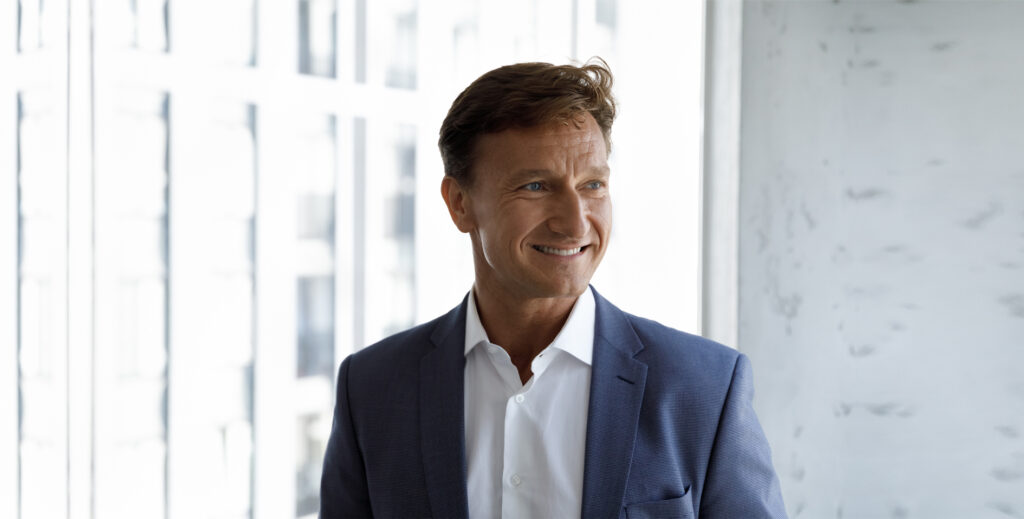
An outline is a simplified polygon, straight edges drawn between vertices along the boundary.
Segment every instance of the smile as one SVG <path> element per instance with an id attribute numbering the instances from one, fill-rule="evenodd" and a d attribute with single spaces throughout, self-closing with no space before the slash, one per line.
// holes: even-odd
<path id="1" fill-rule="evenodd" d="M 548 254 L 562 256 L 570 256 L 575 255 L 581 252 L 587 246 L 573 248 L 569 249 L 562 249 L 544 246 L 533 245 L 533 248 L 543 253 Z"/>

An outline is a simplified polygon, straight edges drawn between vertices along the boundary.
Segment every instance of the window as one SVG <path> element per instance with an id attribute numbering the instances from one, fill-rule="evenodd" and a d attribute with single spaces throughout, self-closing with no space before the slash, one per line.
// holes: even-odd
<path id="1" fill-rule="evenodd" d="M 2 517 L 271 517 L 315 517 L 318 506 L 320 468 L 331 425 L 336 369 L 350 352 L 451 309 L 472 285 L 473 269 L 469 241 L 453 229 L 437 190 L 443 173 L 436 147 L 437 129 L 456 94 L 486 69 L 517 61 L 542 60 L 559 63 L 601 54 L 616 71 L 620 113 L 612 162 L 617 214 L 614 242 L 594 285 L 623 307 L 695 331 L 699 322 L 698 220 L 701 3 L 655 13 L 615 0 L 526 1 L 454 0 L 443 6 L 415 0 L 229 0 L 205 3 L 170 0 L 22 0 L 0 7 L 0 33 L 17 35 L 0 48 L 0 68 L 17 72 L 0 78 L 0 289 L 0 490 L 18 499 L 0 509 Z M 673 103 L 663 103 L 653 85 L 673 84 Z M 664 119 L 681 123 L 652 132 Z M 648 31 L 656 21 L 672 30 Z"/>
<path id="2" fill-rule="evenodd" d="M 16 404 L 18 455 L 21 459 L 19 476 L 22 512 L 28 516 L 47 516 L 62 512 L 62 504 L 50 498 L 54 492 L 66 492 L 63 479 L 54 480 L 53 475 L 62 473 L 67 462 L 67 386 L 67 355 L 64 348 L 66 331 L 64 318 L 66 282 L 65 247 L 66 222 L 65 185 L 60 153 L 50 153 L 49 139 L 64 132 L 65 122 L 58 89 L 24 89 L 17 97 L 17 204 L 18 208 L 17 237 L 18 252 L 16 293 L 18 301 L 17 344 L 18 388 Z"/>
<path id="3" fill-rule="evenodd" d="M 167 467 L 167 443 L 168 303 L 167 221 L 168 151 L 168 96 L 165 92 L 128 89 L 112 92 L 111 105 L 97 120 L 97 165 L 94 175 L 94 337 L 94 467 L 95 514 L 116 517 L 136 513 L 160 518 L 165 507 L 165 474 Z"/>

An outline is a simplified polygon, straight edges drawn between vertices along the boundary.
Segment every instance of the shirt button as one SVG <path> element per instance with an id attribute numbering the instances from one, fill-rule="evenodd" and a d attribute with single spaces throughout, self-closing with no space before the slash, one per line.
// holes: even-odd
<path id="1" fill-rule="evenodd" d="M 526 400 L 525 399 L 524 395 L 520 394 L 519 394 L 515 396 L 515 401 L 518 403 L 522 403 Z"/>
<path id="2" fill-rule="evenodd" d="M 522 481 L 521 477 L 517 474 L 513 474 L 510 479 L 513 486 L 518 487 L 522 482 Z"/>

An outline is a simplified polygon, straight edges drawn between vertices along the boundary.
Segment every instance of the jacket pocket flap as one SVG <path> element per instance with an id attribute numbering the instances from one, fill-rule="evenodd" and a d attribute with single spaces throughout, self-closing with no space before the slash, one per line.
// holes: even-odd
<path id="1" fill-rule="evenodd" d="M 654 501 L 631 504 L 626 507 L 626 517 L 629 519 L 651 519 L 656 518 L 689 519 L 693 518 L 693 510 L 691 498 L 688 491 L 684 495 L 679 497 L 665 500 Z"/>

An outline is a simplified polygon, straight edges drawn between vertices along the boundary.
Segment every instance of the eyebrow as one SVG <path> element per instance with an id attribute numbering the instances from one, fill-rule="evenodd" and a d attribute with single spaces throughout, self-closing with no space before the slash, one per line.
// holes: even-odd
<path id="1" fill-rule="evenodd" d="M 522 169 L 512 173 L 506 178 L 512 183 L 518 182 L 527 178 L 544 177 L 548 177 L 554 174 L 550 169 Z M 602 166 L 596 166 L 589 169 L 590 172 L 605 176 L 610 176 L 611 170 L 609 166 L 606 165 Z"/>
<path id="2" fill-rule="evenodd" d="M 553 175 L 553 171 L 546 169 L 522 169 L 514 172 L 507 177 L 507 180 L 513 183 L 517 183 L 528 178 L 541 177 L 545 177 Z"/>

